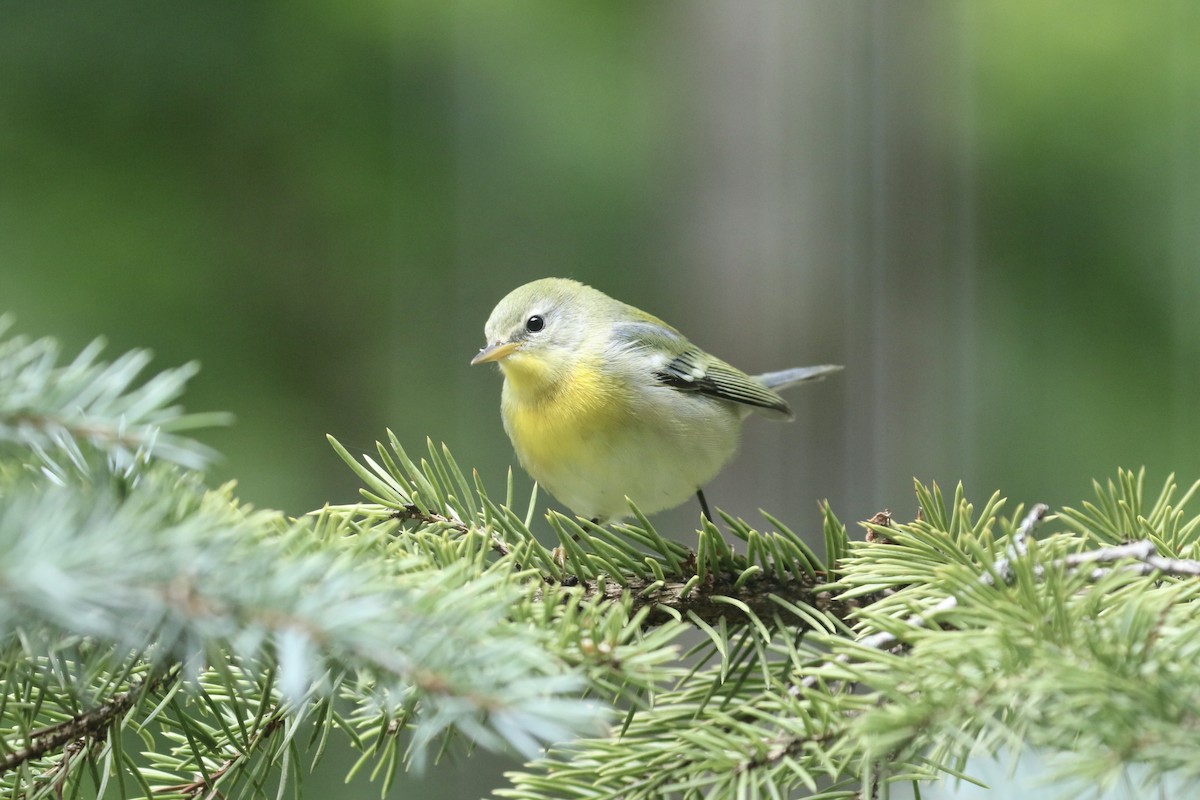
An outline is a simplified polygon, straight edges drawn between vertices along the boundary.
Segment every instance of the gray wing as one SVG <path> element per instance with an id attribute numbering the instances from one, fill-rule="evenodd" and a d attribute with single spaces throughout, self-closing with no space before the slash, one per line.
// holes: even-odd
<path id="1" fill-rule="evenodd" d="M 653 375 L 660 383 L 680 391 L 697 393 L 725 401 L 771 411 L 791 417 L 791 409 L 782 397 L 759 381 L 725 362 L 701 351 L 670 326 L 648 322 L 635 322 L 619 325 L 615 337 L 626 346 L 647 350 L 660 350 L 664 339 L 670 341 L 679 352 L 670 360 L 655 367 Z"/>
<path id="2" fill-rule="evenodd" d="M 706 357 L 698 348 L 692 347 L 671 361 L 655 374 L 662 383 L 682 391 L 692 391 L 730 402 L 774 411 L 791 417 L 791 409 L 782 397 L 742 371 L 710 355 Z"/>

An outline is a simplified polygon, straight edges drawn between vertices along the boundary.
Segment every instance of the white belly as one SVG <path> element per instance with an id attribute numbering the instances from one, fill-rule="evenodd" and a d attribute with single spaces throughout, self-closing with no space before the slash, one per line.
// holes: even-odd
<path id="1" fill-rule="evenodd" d="M 592 427 L 578 421 L 556 428 L 554 434 L 539 437 L 537 447 L 521 447 L 522 436 L 513 435 L 516 419 L 506 414 L 506 425 L 523 466 L 538 483 L 579 516 L 604 521 L 630 516 L 629 499 L 646 515 L 680 505 L 718 473 L 735 451 L 742 418 L 741 409 L 728 403 L 663 387 L 638 402 L 636 412 L 622 414 L 618 425 L 609 418 Z"/>

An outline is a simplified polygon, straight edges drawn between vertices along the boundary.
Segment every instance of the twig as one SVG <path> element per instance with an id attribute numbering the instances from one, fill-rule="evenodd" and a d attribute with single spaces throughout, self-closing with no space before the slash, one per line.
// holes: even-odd
<path id="1" fill-rule="evenodd" d="M 1036 527 L 1045 517 L 1051 508 L 1045 504 L 1039 503 L 1034 505 L 1026 515 L 1014 533 L 1008 547 L 1008 560 L 1010 561 L 1022 558 L 1028 553 L 1028 538 Z"/>
<path id="2" fill-rule="evenodd" d="M 1068 555 L 1049 563 L 1052 568 L 1066 568 L 1072 572 L 1091 564 L 1111 564 L 1125 560 L 1131 560 L 1139 563 L 1121 565 L 1117 567 L 1096 567 L 1087 576 L 1090 581 L 1098 581 L 1115 570 L 1144 576 L 1156 573 L 1180 577 L 1200 577 L 1200 561 L 1177 559 L 1160 556 L 1154 543 L 1149 540 L 1138 540 L 1127 544 L 1108 547 Z M 1036 565 L 1033 572 L 1037 578 L 1043 577 L 1046 567 L 1042 565 Z"/>
<path id="3" fill-rule="evenodd" d="M 244 761 L 253 755 L 256 747 L 283 726 L 285 719 L 283 712 L 277 709 L 272 716 L 268 717 L 249 743 L 238 752 L 207 773 L 187 783 L 154 788 L 155 794 L 180 794 L 191 797 L 195 797 L 206 791 L 205 798 L 222 797 L 215 786 L 222 777 L 240 762 Z"/>
<path id="4" fill-rule="evenodd" d="M 840 733 L 827 733 L 823 735 L 801 736 L 790 735 L 777 737 L 763 744 L 770 744 L 770 748 L 760 755 L 751 756 L 733 766 L 733 773 L 738 774 L 776 765 L 785 760 L 801 754 L 815 747 L 826 748 L 839 738 Z"/>
<path id="5" fill-rule="evenodd" d="M 1141 540 L 1130 543 L 1073 554 L 1049 562 L 1051 568 L 1067 568 L 1070 572 L 1092 564 L 1111 564 L 1128 559 L 1137 562 L 1116 567 L 1097 567 L 1087 574 L 1088 581 L 1098 581 L 1116 569 L 1141 575 L 1160 574 L 1182 577 L 1200 577 L 1200 561 L 1167 558 L 1159 555 L 1153 541 Z M 1049 507 L 1041 503 L 1035 504 L 1014 533 L 1008 548 L 1009 557 L 995 561 L 992 571 L 982 573 L 978 579 L 985 585 L 993 585 L 997 576 L 1006 583 L 1011 583 L 1014 578 L 1012 567 L 1013 562 L 1028 555 L 1028 538 L 1049 511 Z M 960 603 L 956 595 L 948 595 L 936 604 L 907 618 L 905 624 L 912 628 L 923 628 L 932 622 L 938 615 L 955 608 Z M 868 648 L 881 650 L 889 648 L 899 642 L 898 636 L 890 632 L 881 631 L 862 638 L 858 644 Z M 798 694 L 801 688 L 811 688 L 816 685 L 817 677 L 810 674 L 790 690 L 793 695 Z M 1040 579 L 1045 575 L 1046 565 L 1034 565 L 1034 576 Z M 846 653 L 836 658 L 836 663 L 848 663 L 850 659 Z"/>
<path id="6" fill-rule="evenodd" d="M 631 599 L 630 615 L 647 606 L 653 608 L 642 624 L 649 628 L 677 619 L 671 610 L 686 617 L 694 615 L 706 623 L 715 623 L 722 618 L 737 618 L 745 614 L 739 607 L 716 598 L 731 598 L 743 605 L 757 618 L 767 620 L 784 608 L 771 597 L 809 607 L 840 620 L 848 618 L 856 609 L 873 601 L 873 597 L 859 597 L 843 601 L 824 589 L 824 584 L 816 580 L 781 580 L 769 575 L 759 574 L 737 585 L 734 576 L 718 574 L 686 591 L 687 581 L 656 581 L 649 579 L 628 579 L 621 583 L 609 580 L 579 582 L 585 589 L 585 597 L 601 595 L 610 600 L 618 600 L 627 592 Z"/>
<path id="7" fill-rule="evenodd" d="M 101 737 L 115 721 L 137 703 L 141 695 L 175 679 L 180 671 L 175 667 L 159 678 L 142 680 L 98 707 L 56 724 L 31 732 L 26 746 L 9 752 L 0 759 L 0 776 L 26 762 L 38 759 L 77 740 Z"/>
<path id="8" fill-rule="evenodd" d="M 63 797 L 67 779 L 71 771 L 73 759 L 86 749 L 90 749 L 94 753 L 105 743 L 101 740 L 94 738 L 90 741 L 80 738 L 64 746 L 62 750 L 62 757 L 43 773 L 43 779 L 51 781 L 55 792 L 55 797 L 59 800 Z"/>
<path id="9" fill-rule="evenodd" d="M 422 511 L 416 506 L 411 503 L 398 509 L 391 514 L 392 519 L 417 521 L 429 525 L 440 525 L 465 535 L 478 530 L 457 517 L 450 517 L 440 514 Z M 493 550 L 503 557 L 511 552 L 507 544 L 493 531 L 489 531 Z"/>
<path id="10" fill-rule="evenodd" d="M 1027 540 L 1049 511 L 1049 506 L 1040 503 L 1034 505 L 1015 531 L 1007 551 L 1017 558 L 1027 556 L 1028 550 Z M 912 615 L 906 620 L 906 624 L 915 628 L 925 627 L 937 615 L 955 608 L 959 602 L 957 596 L 949 595 L 935 605 L 921 612 Z M 898 637 L 891 632 L 881 631 L 861 639 L 860 644 L 869 648 L 882 650 L 890 647 L 898 642 Z M 1013 558 L 999 560 L 995 564 L 995 574 L 999 574 L 1006 583 L 1012 580 L 1011 565 Z M 980 575 L 980 581 L 989 585 L 994 582 L 993 573 L 988 572 Z M 804 679 L 804 685 L 809 686 L 815 684 L 815 677 L 809 676 Z M 845 654 L 837 659 L 839 663 L 846 663 L 849 659 Z"/>
<path id="11" fill-rule="evenodd" d="M 1141 563 L 1130 565 L 1124 565 L 1119 569 L 1142 575 L 1157 573 L 1181 577 L 1200 577 L 1200 561 L 1175 559 L 1160 556 L 1151 540 L 1139 540 L 1128 544 L 1070 555 L 1062 559 L 1062 563 L 1071 568 L 1075 568 L 1094 563 L 1110 563 L 1126 559 L 1131 559 Z M 1110 571 L 1106 569 L 1096 569 L 1088 576 L 1093 580 L 1098 579 Z"/>

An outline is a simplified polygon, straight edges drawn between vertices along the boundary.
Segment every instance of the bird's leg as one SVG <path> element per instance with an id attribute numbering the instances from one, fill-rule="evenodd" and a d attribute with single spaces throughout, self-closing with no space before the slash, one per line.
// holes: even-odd
<path id="1" fill-rule="evenodd" d="M 702 512 L 705 519 L 712 523 L 714 522 L 711 512 L 706 501 L 706 499 L 702 489 L 698 489 L 696 493 L 698 499 L 701 506 Z"/>
<path id="2" fill-rule="evenodd" d="M 589 522 L 585 524 L 585 527 L 591 527 L 592 529 L 599 530 L 602 526 L 602 520 L 598 517 L 592 517 Z M 573 533 L 572 536 L 575 541 L 580 541 L 580 538 L 578 534 Z"/>

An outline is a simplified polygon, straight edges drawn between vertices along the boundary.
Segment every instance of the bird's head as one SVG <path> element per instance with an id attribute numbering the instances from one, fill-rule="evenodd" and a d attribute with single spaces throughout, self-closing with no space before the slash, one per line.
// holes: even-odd
<path id="1" fill-rule="evenodd" d="M 532 388 L 561 380 L 589 356 L 602 354 L 611 324 L 614 301 L 599 291 L 573 280 L 548 278 L 521 285 L 502 299 L 492 312 L 485 326 L 486 345 L 471 361 L 472 365 L 491 362 L 497 362 L 510 381 Z"/>

